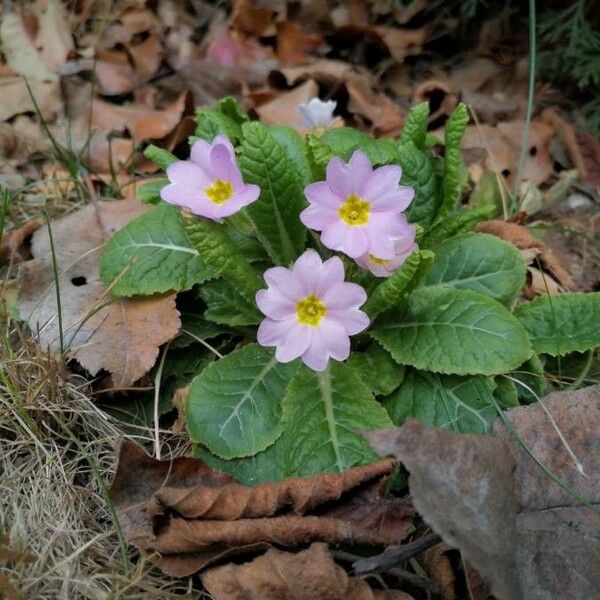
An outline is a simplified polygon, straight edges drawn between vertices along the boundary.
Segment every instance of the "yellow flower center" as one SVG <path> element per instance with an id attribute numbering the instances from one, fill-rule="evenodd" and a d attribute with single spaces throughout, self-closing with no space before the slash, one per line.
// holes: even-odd
<path id="1" fill-rule="evenodd" d="M 327 308 L 320 298 L 313 294 L 312 294 L 297 302 L 296 306 L 296 310 L 298 322 L 304 325 L 317 326 L 320 322 L 327 312 Z"/>
<path id="2" fill-rule="evenodd" d="M 390 263 L 390 259 L 381 259 L 369 254 L 368 259 L 373 263 L 379 265 L 384 266 Z"/>
<path id="3" fill-rule="evenodd" d="M 361 226 L 366 224 L 369 220 L 371 206 L 369 202 L 354 194 L 350 194 L 346 199 L 338 210 L 338 214 L 344 223 L 353 226 Z"/>
<path id="4" fill-rule="evenodd" d="M 233 187 L 229 181 L 217 180 L 205 189 L 206 196 L 214 203 L 219 205 L 228 201 L 233 196 Z"/>

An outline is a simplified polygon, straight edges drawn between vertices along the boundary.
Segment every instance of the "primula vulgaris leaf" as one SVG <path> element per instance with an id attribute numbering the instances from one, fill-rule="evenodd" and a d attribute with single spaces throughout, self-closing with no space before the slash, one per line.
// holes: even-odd
<path id="1" fill-rule="evenodd" d="M 197 310 L 190 312 L 180 309 L 181 327 L 179 335 L 170 343 L 170 350 L 187 347 L 197 342 L 197 339 L 206 340 L 210 340 L 221 335 L 231 333 L 231 330 L 224 326 L 207 320 L 201 315 L 199 308 Z"/>
<path id="2" fill-rule="evenodd" d="M 492 375 L 506 372 L 522 364 L 531 354 L 531 348 L 526 332 L 517 319 L 500 304 L 487 296 L 472 291 L 439 286 L 418 288 L 408 296 L 405 303 L 397 308 L 382 315 L 371 331 L 371 335 L 385 347 L 400 364 L 411 365 L 419 369 L 448 374 L 473 374 Z"/>
<path id="3" fill-rule="evenodd" d="M 461 170 L 462 160 L 460 146 L 469 118 L 468 110 L 465 104 L 460 103 L 449 118 L 445 126 L 445 141 L 443 187 L 443 199 L 438 218 L 443 218 L 447 214 L 454 210 L 457 205 L 460 198 L 461 188 Z"/>
<path id="4" fill-rule="evenodd" d="M 569 293 L 546 296 L 541 296 L 516 308 L 515 314 L 524 326 L 528 333 L 535 352 L 557 356 L 562 356 L 573 351 L 582 352 L 600 346 L 600 292 L 596 293 Z"/>
<path id="5" fill-rule="evenodd" d="M 275 359 L 274 350 L 250 344 L 213 363 L 192 381 L 186 403 L 186 419 L 191 441 L 205 445 L 220 458 L 231 458 L 251 456 L 273 444 L 281 434 L 281 402 L 291 379 L 298 368 L 298 362 L 283 364 Z"/>
<path id="6" fill-rule="evenodd" d="M 111 291 L 118 296 L 148 295 L 172 290 L 181 291 L 189 289 L 195 284 L 203 282 L 212 276 L 212 272 L 203 261 L 199 254 L 186 237 L 178 208 L 169 204 L 161 203 L 134 220 L 118 231 L 109 239 L 103 253 L 100 269 L 102 281 L 108 286 L 112 285 Z"/>
<path id="7" fill-rule="evenodd" d="M 429 111 L 429 102 L 423 102 L 411 108 L 407 116 L 400 138 L 401 147 L 412 142 L 418 150 L 422 151 L 426 149 L 426 139 Z"/>
<path id="8" fill-rule="evenodd" d="M 178 158 L 170 152 L 151 144 L 144 151 L 144 156 L 159 167 L 160 169 L 165 170 L 170 165 L 178 161 Z"/>
<path id="9" fill-rule="evenodd" d="M 200 288 L 199 293 L 207 306 L 204 317 L 213 322 L 234 327 L 254 325 L 260 322 L 263 317 L 254 303 L 249 301 L 242 297 L 230 283 L 224 280 L 216 280 L 207 282 Z"/>
<path id="10" fill-rule="evenodd" d="M 279 125 L 271 125 L 269 129 L 275 140 L 283 146 L 289 159 L 294 165 L 298 176 L 303 187 L 309 184 L 312 180 L 312 174 L 310 164 L 308 158 L 306 145 L 296 130 L 290 127 L 277 124 Z"/>
<path id="11" fill-rule="evenodd" d="M 137 196 L 140 201 L 147 204 L 157 204 L 161 201 L 160 190 L 170 182 L 165 178 L 160 178 L 160 179 L 144 183 L 139 186 L 137 190 Z"/>
<path id="12" fill-rule="evenodd" d="M 514 382 L 503 375 L 499 375 L 494 379 L 495 383 L 494 395 L 500 407 L 504 410 L 508 410 L 519 405 L 518 395 L 516 386 Z"/>
<path id="13" fill-rule="evenodd" d="M 433 373 L 417 371 L 410 369 L 401 386 L 383 402 L 395 425 L 402 425 L 410 416 L 424 423 L 462 433 L 473 433 L 482 434 L 488 432 L 497 413 L 492 402 L 493 384 L 489 378 L 480 376 L 463 377 L 452 375 L 441 375 Z"/>
<path id="14" fill-rule="evenodd" d="M 275 263 L 286 266 L 292 263 L 304 249 L 306 230 L 300 221 L 299 214 L 305 205 L 300 178 L 284 146 L 278 142 L 266 126 L 258 122 L 243 124 L 244 139 L 240 148 L 239 164 L 246 182 L 260 186 L 261 194 L 258 200 L 247 207 L 246 211 L 253 223 L 257 236 Z"/>
<path id="15" fill-rule="evenodd" d="M 331 360 L 328 367 L 323 373 L 316 373 L 302 366 L 290 384 L 283 402 L 283 435 L 279 442 L 281 446 L 281 458 L 286 476 L 308 476 L 328 471 L 341 472 L 351 467 L 376 461 L 376 455 L 364 439 L 356 431 L 389 427 L 391 422 L 382 406 L 376 402 L 368 388 L 349 366 Z"/>
<path id="16" fill-rule="evenodd" d="M 399 301 L 403 294 L 414 288 L 433 260 L 434 255 L 431 251 L 425 250 L 417 250 L 411 254 L 402 266 L 394 272 L 392 276 L 382 280 L 376 288 L 371 292 L 363 310 L 373 319 L 382 312 L 392 307 Z"/>
<path id="17" fill-rule="evenodd" d="M 357 374 L 362 381 L 366 384 L 374 395 L 388 395 L 399 386 L 404 377 L 405 367 L 393 360 L 389 353 L 376 343 L 372 343 L 366 350 L 360 351 L 354 351 L 347 363 Z"/>
<path id="18" fill-rule="evenodd" d="M 408 142 L 398 147 L 399 163 L 402 168 L 401 184 L 413 187 L 415 191 L 415 197 L 406 212 L 407 217 L 410 222 L 419 224 L 428 228 L 436 216 L 441 200 L 438 183 L 438 179 L 435 172 L 432 158 L 425 153 L 417 149 L 412 142 Z"/>
<path id="19" fill-rule="evenodd" d="M 467 233 L 445 241 L 436 248 L 434 261 L 425 278 L 425 285 L 441 284 L 464 289 L 471 289 L 490 296 L 507 306 L 514 300 L 525 284 L 526 266 L 517 248 L 495 236 L 485 234 Z"/>
<path id="20" fill-rule="evenodd" d="M 518 368 L 510 373 L 510 376 L 517 380 L 516 387 L 518 396 L 519 404 L 531 404 L 537 402 L 546 393 L 548 385 L 544 370 L 544 366 L 539 356 L 535 353 L 531 358 Z"/>
<path id="21" fill-rule="evenodd" d="M 254 486 L 261 483 L 281 481 L 285 478 L 279 455 L 281 447 L 280 439 L 264 450 L 252 456 L 226 460 L 220 458 L 202 446 L 195 447 L 193 451 L 194 457 L 204 460 L 210 467 L 229 474 L 238 482 L 247 486 Z"/>
<path id="22" fill-rule="evenodd" d="M 230 282 L 234 287 L 248 302 L 253 303 L 255 294 L 263 285 L 262 279 L 258 273 L 228 235 L 226 230 L 222 225 L 206 219 L 195 217 L 193 215 L 184 213 L 184 223 L 186 235 L 205 263 L 216 276 L 221 276 Z"/>
<path id="23" fill-rule="evenodd" d="M 248 235 L 231 226 L 226 226 L 226 231 L 228 236 L 237 248 L 250 263 L 257 262 L 265 262 L 268 260 L 268 256 L 264 248 L 254 236 Z"/>
<path id="24" fill-rule="evenodd" d="M 237 144 L 241 140 L 242 134 L 242 130 L 241 125 L 248 120 L 248 116 L 234 98 L 230 97 L 226 97 L 220 100 L 218 104 L 211 108 L 200 109 L 197 113 L 197 126 L 193 137 L 212 141 L 216 135 L 223 134 L 227 136 L 233 144 Z"/>
<path id="25" fill-rule="evenodd" d="M 491 205 L 487 205 L 475 208 L 459 210 L 453 213 L 448 215 L 434 225 L 426 234 L 420 242 L 421 247 L 436 250 L 437 246 L 443 241 L 456 235 L 470 231 L 478 223 L 492 217 L 496 212 L 496 207 Z"/>

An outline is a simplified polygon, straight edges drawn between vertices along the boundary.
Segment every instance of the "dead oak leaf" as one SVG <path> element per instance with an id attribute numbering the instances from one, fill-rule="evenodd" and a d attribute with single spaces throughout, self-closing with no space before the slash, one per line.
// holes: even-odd
<path id="1" fill-rule="evenodd" d="M 63 341 L 70 357 L 76 359 L 93 375 L 104 369 L 111 371 L 116 386 L 131 385 L 152 367 L 158 354 L 158 347 L 178 334 L 180 322 L 174 295 L 152 298 L 115 299 L 100 281 L 99 264 L 102 247 L 109 236 L 146 210 L 145 206 L 134 200 L 92 203 L 66 217 L 51 223 L 59 280 Z M 33 259 L 20 265 L 19 313 L 42 343 L 55 351 L 60 349 L 60 327 L 48 226 L 44 226 L 35 232 L 32 239 L 32 253 Z"/>
<path id="2" fill-rule="evenodd" d="M 381 461 L 372 465 L 350 469 L 342 474 L 325 474 L 317 477 L 289 479 L 278 483 L 265 484 L 250 488 L 235 483 L 231 477 L 209 468 L 202 461 L 186 458 L 158 461 L 150 457 L 140 448 L 128 441 L 121 445 L 119 464 L 110 492 L 127 539 L 141 549 L 160 553 L 159 566 L 168 573 L 184 576 L 197 571 L 227 554 L 262 549 L 269 543 L 292 546 L 314 541 L 353 542 L 368 544 L 398 543 L 405 535 L 414 513 L 404 502 L 382 496 L 384 477 L 392 470 L 393 462 Z"/>
<path id="3" fill-rule="evenodd" d="M 259 598 L 263 600 L 296 600 L 302 598 L 313 600 L 411 600 L 411 596 L 399 591 L 374 590 L 362 579 L 348 576 L 344 570 L 333 561 L 324 544 L 314 543 L 309 548 L 298 553 L 284 552 L 274 549 L 248 563 L 239 565 L 230 564 L 209 570 L 202 575 L 202 583 L 216 600 L 243 600 L 249 598 Z"/>
<path id="4" fill-rule="evenodd" d="M 539 461 L 590 504 L 584 505 L 558 485 L 527 454 L 501 421 L 496 422 L 492 436 L 463 435 L 427 426 L 412 420 L 399 428 L 363 433 L 380 455 L 393 455 L 405 464 L 410 473 L 409 484 L 415 505 L 425 520 L 451 544 L 459 548 L 467 560 L 490 582 L 492 594 L 501 600 L 523 600 L 531 598 L 593 598 L 600 587 L 600 572 L 597 567 L 600 551 L 600 385 L 571 392 L 555 392 L 544 399 L 545 408 L 538 404 L 515 408 L 506 414 L 522 441 Z M 569 445 L 568 451 L 544 409 L 548 411 Z M 581 471 L 576 467 L 571 452 L 581 461 Z"/>

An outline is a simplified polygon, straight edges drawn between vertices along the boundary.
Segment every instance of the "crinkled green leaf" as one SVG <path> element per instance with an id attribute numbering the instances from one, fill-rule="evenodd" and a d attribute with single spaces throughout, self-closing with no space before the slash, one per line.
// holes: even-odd
<path id="1" fill-rule="evenodd" d="M 419 244 L 423 247 L 435 250 L 441 242 L 456 235 L 470 231 L 478 223 L 492 217 L 496 212 L 496 207 L 491 205 L 479 206 L 481 207 L 459 210 L 446 216 L 429 230 Z"/>
<path id="2" fill-rule="evenodd" d="M 430 111 L 428 102 L 423 102 L 411 108 L 407 116 L 400 138 L 401 146 L 411 142 L 420 150 L 425 150 L 426 146 L 426 139 L 428 120 Z"/>
<path id="3" fill-rule="evenodd" d="M 263 285 L 262 279 L 256 270 L 251 265 L 244 255 L 228 235 L 224 226 L 204 218 L 200 218 L 187 214 L 184 218 L 185 232 L 193 247 L 197 250 L 203 261 L 216 276 L 220 276 L 229 281 L 240 294 L 250 302 L 254 303 L 255 294 Z"/>
<path id="4" fill-rule="evenodd" d="M 446 123 L 445 128 L 444 172 L 443 177 L 443 199 L 439 214 L 441 218 L 455 209 L 460 198 L 461 190 L 461 168 L 462 160 L 460 146 L 463 137 L 469 120 L 469 115 L 468 110 L 465 104 L 460 103 L 456 108 Z"/>
<path id="5" fill-rule="evenodd" d="M 286 476 L 308 476 L 330 471 L 341 472 L 349 468 L 376 460 L 375 453 L 357 431 L 389 427 L 391 422 L 382 406 L 375 401 L 369 389 L 351 368 L 342 363 L 330 361 L 328 368 L 321 374 L 302 367 L 291 382 L 283 402 L 283 434 L 280 441 L 283 466 Z"/>
<path id="6" fill-rule="evenodd" d="M 266 126 L 258 122 L 243 124 L 244 139 L 240 148 L 239 164 L 246 182 L 259 185 L 261 189 L 259 200 L 248 206 L 246 211 L 253 223 L 257 236 L 275 263 L 286 266 L 292 263 L 304 249 L 306 230 L 300 221 L 299 214 L 306 204 L 299 176 L 283 145 L 277 141 Z"/>
<path id="7" fill-rule="evenodd" d="M 517 248 L 495 236 L 475 233 L 467 233 L 445 241 L 436 248 L 434 260 L 425 278 L 425 285 L 442 284 L 465 289 L 471 289 L 490 296 L 507 306 L 515 299 L 525 284 L 526 266 Z"/>
<path id="8" fill-rule="evenodd" d="M 180 160 L 169 151 L 151 144 L 144 151 L 144 156 L 159 167 L 160 169 L 165 170 L 170 165 Z"/>
<path id="9" fill-rule="evenodd" d="M 516 308 L 515 314 L 528 332 L 531 342 L 536 353 L 548 354 L 554 356 L 562 356 L 573 351 L 582 352 L 600 346 L 600 292 L 595 293 L 575 293 L 541 296 Z"/>
<path id="10" fill-rule="evenodd" d="M 111 291 L 118 296 L 148 295 L 172 290 L 179 291 L 190 289 L 194 284 L 201 283 L 213 276 L 212 272 L 186 237 L 178 208 L 165 203 L 161 203 L 129 223 L 113 235 L 107 243 L 102 256 L 100 270 L 102 281 L 108 286 L 112 285 Z"/>
<path id="11" fill-rule="evenodd" d="M 307 139 L 314 162 L 322 168 L 326 166 L 330 159 L 336 156 L 347 161 L 355 150 L 359 149 L 366 153 L 372 163 L 376 165 L 388 164 L 397 161 L 397 154 L 394 142 L 388 139 L 374 139 L 365 133 L 349 127 L 329 129 L 321 136 L 309 135 Z"/>
<path id="12" fill-rule="evenodd" d="M 517 319 L 504 307 L 493 299 L 473 291 L 439 286 L 418 288 L 408 296 L 404 304 L 380 317 L 370 334 L 385 347 L 399 363 L 413 366 L 419 369 L 448 374 L 471 374 L 494 375 L 514 369 L 531 356 L 531 348 L 526 332 Z"/>
<path id="13" fill-rule="evenodd" d="M 264 450 L 252 456 L 226 460 L 220 458 L 205 448 L 200 446 L 195 447 L 193 451 L 194 457 L 204 460 L 210 467 L 229 474 L 238 482 L 247 486 L 254 486 L 261 483 L 282 481 L 285 477 L 279 455 L 281 446 L 280 439 Z"/>
<path id="14" fill-rule="evenodd" d="M 504 410 L 508 410 L 519 405 L 519 402 L 517 390 L 515 383 L 511 380 L 501 375 L 495 378 L 495 384 L 494 395 L 500 407 Z"/>
<path id="15" fill-rule="evenodd" d="M 204 340 L 208 340 L 231 332 L 231 330 L 222 325 L 206 320 L 199 311 L 188 312 L 180 309 L 180 316 L 182 324 L 179 335 L 170 343 L 170 349 L 175 349 L 188 347 L 197 342 L 197 338 Z"/>
<path id="16" fill-rule="evenodd" d="M 248 121 L 248 116 L 242 108 L 233 97 L 225 97 L 218 102 L 214 107 L 200 109 L 197 113 L 197 126 L 193 137 L 212 141 L 216 135 L 223 134 L 227 136 L 233 144 L 238 144 L 242 137 L 242 124 Z"/>
<path id="17" fill-rule="evenodd" d="M 389 353 L 382 348 L 379 344 L 373 342 L 367 350 L 359 351 L 354 351 L 351 355 L 347 363 L 358 375 L 362 381 L 366 384 L 374 395 L 388 395 L 399 386 L 404 377 L 405 367 L 393 360 Z"/>
<path id="18" fill-rule="evenodd" d="M 401 425 L 410 417 L 432 426 L 441 427 L 457 432 L 482 434 L 488 432 L 497 414 L 492 401 L 493 385 L 489 378 L 480 376 L 464 377 L 409 370 L 401 386 L 383 402 L 395 425 Z"/>
<path id="19" fill-rule="evenodd" d="M 435 218 L 441 202 L 441 195 L 438 188 L 438 179 L 435 172 L 432 158 L 418 149 L 411 141 L 398 147 L 399 163 L 402 168 L 401 184 L 413 187 L 415 191 L 415 197 L 406 212 L 407 217 L 410 222 L 419 224 L 425 227 L 429 227 Z"/>
<path id="20" fill-rule="evenodd" d="M 276 361 L 273 349 L 264 348 L 256 344 L 250 344 L 213 363 L 192 381 L 186 401 L 186 422 L 191 441 L 205 445 L 220 458 L 234 458 L 254 455 L 271 445 L 281 434 L 281 401 L 292 378 L 298 367 L 298 362 L 284 364 Z"/>
<path id="21" fill-rule="evenodd" d="M 433 252 L 426 250 L 417 250 L 411 254 L 402 266 L 394 272 L 392 276 L 383 280 L 369 295 L 368 299 L 364 306 L 363 310 L 373 319 L 382 312 L 394 306 L 406 292 L 414 287 L 431 263 L 434 257 Z"/>
<path id="22" fill-rule="evenodd" d="M 161 179 L 141 184 L 138 188 L 137 195 L 140 201 L 149 204 L 157 204 L 161 201 L 160 190 L 170 182 L 165 178 L 161 178 Z"/>
<path id="23" fill-rule="evenodd" d="M 312 180 L 312 174 L 310 165 L 307 154 L 306 144 L 297 132 L 297 131 L 290 127 L 278 124 L 276 125 L 271 125 L 269 129 L 276 141 L 284 147 L 288 157 L 295 167 L 297 175 L 299 176 L 302 186 L 308 185 Z"/>
<path id="24" fill-rule="evenodd" d="M 251 235 L 247 235 L 235 228 L 230 226 L 226 226 L 226 231 L 228 236 L 237 248 L 250 263 L 257 262 L 264 262 L 268 261 L 268 256 L 264 248 L 257 238 Z"/>
<path id="25" fill-rule="evenodd" d="M 263 317 L 254 303 L 249 301 L 242 297 L 230 283 L 224 280 L 208 281 L 200 288 L 199 293 L 207 306 L 204 317 L 213 322 L 233 327 L 237 327 L 257 324 L 261 321 Z"/>

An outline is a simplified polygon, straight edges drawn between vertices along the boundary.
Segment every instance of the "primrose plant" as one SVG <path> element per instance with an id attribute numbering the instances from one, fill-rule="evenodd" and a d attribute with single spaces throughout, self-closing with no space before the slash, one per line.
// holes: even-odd
<path id="1" fill-rule="evenodd" d="M 443 141 L 427 133 L 428 105 L 413 107 L 399 139 L 375 139 L 350 127 L 330 127 L 334 107 L 315 100 L 300 109 L 311 129 L 304 137 L 289 127 L 253 122 L 231 97 L 211 108 L 199 110 L 189 158 L 185 161 L 151 145 L 145 155 L 166 171 L 166 177 L 140 187 L 140 198 L 154 207 L 113 235 L 104 251 L 101 276 L 116 297 L 176 293 L 182 321 L 181 333 L 165 347 L 157 371 L 159 411 L 169 412 L 174 389 L 185 389 L 185 422 L 197 455 L 246 484 L 345 469 L 377 459 L 358 431 L 400 425 L 409 417 L 460 432 L 486 433 L 499 411 L 536 400 L 545 390 L 548 370 L 558 363 L 589 366 L 591 354 L 600 343 L 600 294 L 563 294 L 520 301 L 527 270 L 519 250 L 497 237 L 472 231 L 476 224 L 495 215 L 495 205 L 460 206 L 464 176 L 459 146 L 469 117 L 465 106 L 461 104 L 447 122 Z M 585 382 L 586 372 L 578 372 L 572 379 Z"/>

